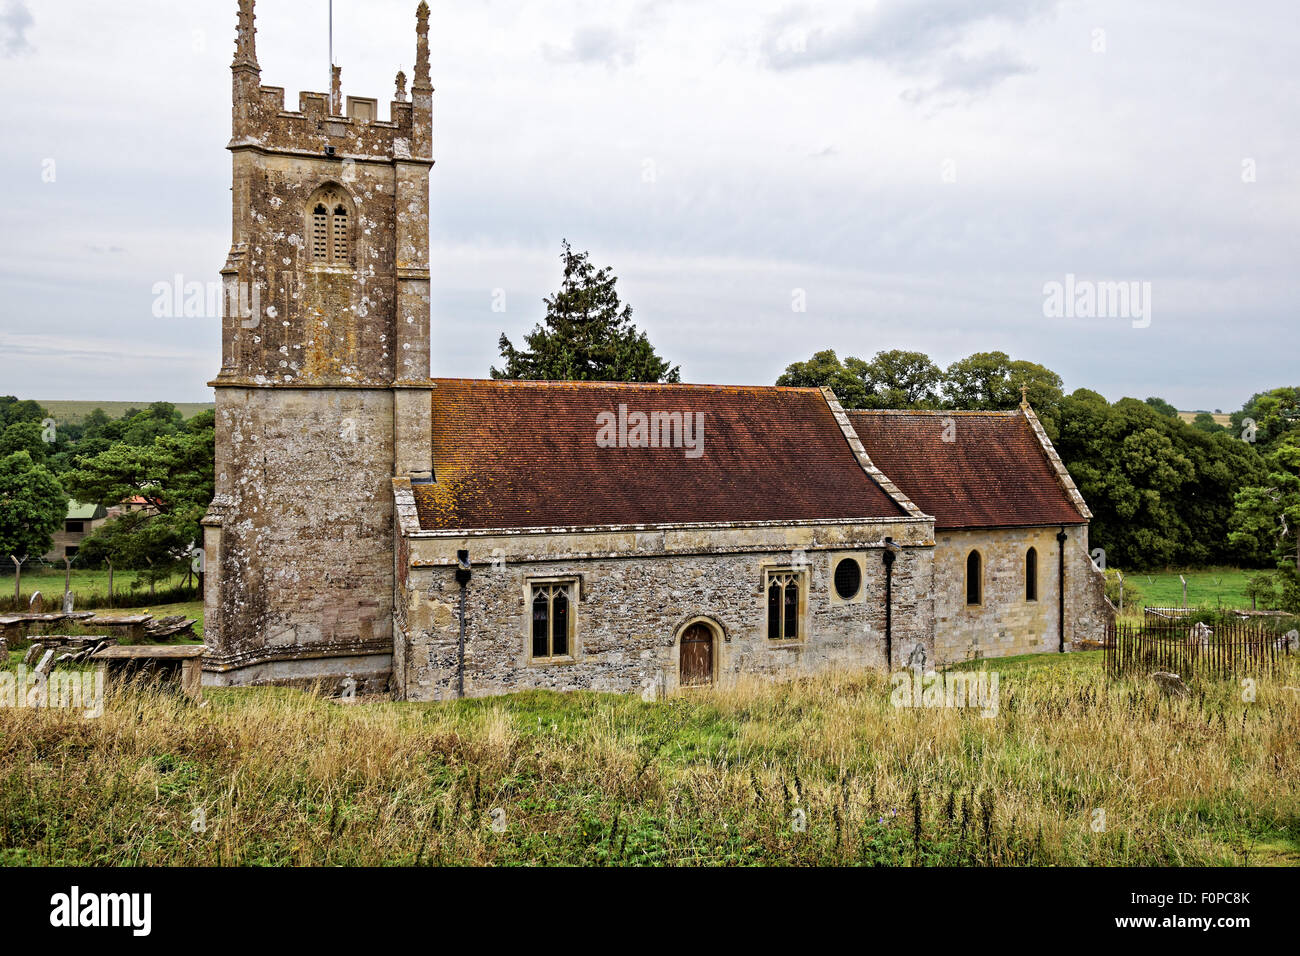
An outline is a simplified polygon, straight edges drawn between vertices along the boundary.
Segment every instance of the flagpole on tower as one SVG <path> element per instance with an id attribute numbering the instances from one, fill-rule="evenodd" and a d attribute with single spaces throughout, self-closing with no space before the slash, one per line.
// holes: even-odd
<path id="1" fill-rule="evenodd" d="M 328 0 L 329 14 L 329 64 L 327 89 L 330 90 L 331 106 L 331 114 L 336 106 L 332 103 L 333 79 L 333 68 L 334 64 L 333 51 L 333 0 Z"/>

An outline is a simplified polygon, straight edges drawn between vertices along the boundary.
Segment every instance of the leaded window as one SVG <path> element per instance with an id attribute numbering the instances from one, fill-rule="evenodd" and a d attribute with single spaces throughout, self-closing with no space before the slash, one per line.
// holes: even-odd
<path id="1" fill-rule="evenodd" d="M 767 573 L 767 635 L 770 640 L 799 640 L 802 635 L 801 625 L 805 576 L 800 570 L 774 570 Z"/>
<path id="2" fill-rule="evenodd" d="M 572 634 L 572 583 L 557 583 L 533 584 L 532 589 L 532 621 L 531 638 L 533 659 L 540 659 L 571 656 Z"/>

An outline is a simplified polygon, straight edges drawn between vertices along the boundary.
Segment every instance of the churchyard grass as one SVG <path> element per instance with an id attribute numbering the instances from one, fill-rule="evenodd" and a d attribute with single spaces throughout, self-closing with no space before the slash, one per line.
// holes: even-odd
<path id="1" fill-rule="evenodd" d="M 889 679 L 880 674 L 831 674 L 778 684 L 754 682 L 647 703 L 634 696 L 531 691 L 508 697 L 434 703 L 334 702 L 308 691 L 281 688 L 209 689 L 204 709 L 166 695 L 123 693 L 96 720 L 62 710 L 0 709 L 0 863 L 117 865 L 300 864 L 696 864 L 968 865 L 1297 864 L 1300 860 L 1300 681 L 1296 666 L 1259 683 L 1251 703 L 1237 682 L 1195 684 L 1187 699 L 1166 698 L 1149 680 L 1107 681 L 1099 652 L 986 661 L 976 666 L 999 673 L 998 715 L 984 718 L 979 709 L 891 707 Z"/>

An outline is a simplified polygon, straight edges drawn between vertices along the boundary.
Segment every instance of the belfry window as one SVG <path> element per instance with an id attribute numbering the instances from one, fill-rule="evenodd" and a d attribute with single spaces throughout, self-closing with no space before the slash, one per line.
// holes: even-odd
<path id="1" fill-rule="evenodd" d="M 341 263 L 348 261 L 348 218 L 346 208 L 340 204 L 333 211 L 331 223 L 331 260 Z"/>
<path id="2" fill-rule="evenodd" d="M 311 243 L 312 260 L 320 262 L 329 260 L 329 213 L 327 207 L 323 204 L 317 204 L 313 212 L 312 220 Z"/>
<path id="3" fill-rule="evenodd" d="M 311 261 L 318 264 L 349 265 L 351 260 L 349 208 L 340 190 L 334 187 L 328 187 L 316 194 L 310 204 L 308 228 L 308 245 Z"/>

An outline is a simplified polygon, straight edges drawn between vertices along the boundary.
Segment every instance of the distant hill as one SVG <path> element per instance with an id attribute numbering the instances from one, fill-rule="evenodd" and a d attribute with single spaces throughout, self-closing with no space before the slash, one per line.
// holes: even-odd
<path id="1" fill-rule="evenodd" d="M 1216 423 L 1226 427 L 1231 425 L 1231 419 L 1229 413 L 1211 413 L 1213 418 Z M 1181 419 L 1190 424 L 1200 412 L 1196 411 L 1179 411 L 1178 414 Z"/>
<path id="2" fill-rule="evenodd" d="M 55 401 L 39 400 L 40 404 L 47 409 L 57 421 L 72 424 L 78 423 L 97 408 L 101 408 L 112 420 L 118 418 L 131 408 L 145 410 L 153 400 L 136 402 L 116 401 Z M 215 408 L 213 403 L 173 403 L 185 418 L 190 418 L 202 411 Z"/>

